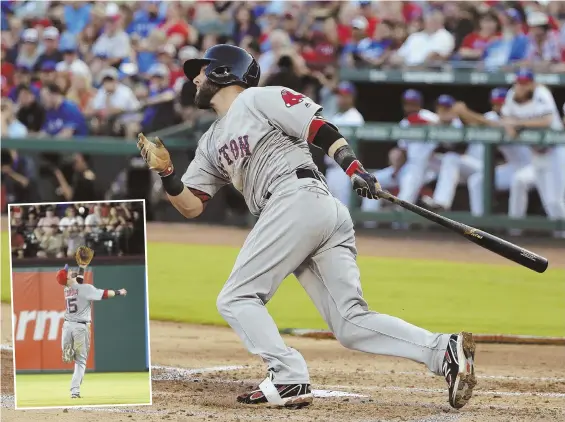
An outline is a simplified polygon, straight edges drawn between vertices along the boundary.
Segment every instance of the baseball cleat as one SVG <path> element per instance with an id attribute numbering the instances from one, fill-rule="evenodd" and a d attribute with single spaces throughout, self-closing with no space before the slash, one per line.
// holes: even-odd
<path id="1" fill-rule="evenodd" d="M 71 395 L 71 399 L 82 398 L 79 393 L 75 393 Z"/>
<path id="2" fill-rule="evenodd" d="M 74 350 L 71 344 L 68 344 L 63 348 L 62 357 L 63 362 L 68 363 L 73 361 L 74 359 Z"/>
<path id="3" fill-rule="evenodd" d="M 462 332 L 458 335 L 451 335 L 448 344 L 442 366 L 442 370 L 449 388 L 449 403 L 453 408 L 460 409 L 468 402 L 472 395 L 473 390 L 477 383 L 474 371 L 474 365 L 475 343 L 471 333 Z"/>
<path id="4" fill-rule="evenodd" d="M 237 397 L 237 402 L 245 404 L 262 404 L 269 403 L 281 407 L 298 409 L 309 405 L 313 402 L 313 397 L 310 384 L 290 384 L 286 385 L 276 384 L 272 384 L 280 396 L 280 400 L 272 402 L 268 400 L 260 386 L 250 392 L 242 394 Z"/>

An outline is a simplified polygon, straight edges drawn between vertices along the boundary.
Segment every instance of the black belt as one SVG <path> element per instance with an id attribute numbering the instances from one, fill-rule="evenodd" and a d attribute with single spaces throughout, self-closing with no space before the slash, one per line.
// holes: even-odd
<path id="1" fill-rule="evenodd" d="M 300 168 L 296 170 L 296 175 L 298 179 L 309 178 L 311 178 L 324 182 L 324 180 L 322 176 L 316 171 L 311 169 Z M 265 199 L 267 200 L 272 196 L 272 192 L 267 192 L 266 196 L 265 194 Z"/>
<path id="2" fill-rule="evenodd" d="M 78 321 L 73 321 L 67 320 L 65 319 L 66 322 L 79 323 L 86 325 L 88 324 L 88 322 Z"/>

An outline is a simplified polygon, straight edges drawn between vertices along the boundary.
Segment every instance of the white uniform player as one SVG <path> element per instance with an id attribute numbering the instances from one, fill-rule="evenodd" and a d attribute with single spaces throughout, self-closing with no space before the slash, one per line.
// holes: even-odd
<path id="1" fill-rule="evenodd" d="M 390 151 L 389 156 L 390 166 L 373 173 L 383 189 L 389 189 L 401 188 L 398 197 L 402 196 L 411 202 L 415 202 L 423 185 L 430 182 L 435 178 L 435 174 L 431 167 L 432 154 L 437 145 L 433 143 L 399 140 L 396 148 Z M 423 101 L 422 94 L 418 91 L 410 89 L 403 93 L 403 106 L 406 117 L 400 121 L 399 126 L 404 127 L 436 124 L 439 120 L 437 114 L 421 107 Z M 379 211 L 382 201 L 377 201 L 370 199 L 363 199 L 361 209 L 367 212 Z M 368 220 L 365 224 L 366 227 L 374 227 L 376 223 Z"/>
<path id="2" fill-rule="evenodd" d="M 363 117 L 359 111 L 354 107 L 354 100 L 356 93 L 355 87 L 349 82 L 345 81 L 338 84 L 338 106 L 339 112 L 332 116 L 326 116 L 332 123 L 338 127 L 346 126 L 353 127 L 357 127 L 362 126 L 365 122 Z M 323 160 L 327 167 L 326 176 L 327 183 L 331 193 L 345 205 L 349 207 L 352 193 L 350 178 L 346 175 L 336 162 L 326 155 Z"/>
<path id="3" fill-rule="evenodd" d="M 453 144 L 446 144 L 447 152 L 435 155 L 439 158 L 439 165 L 436 186 L 434 192 L 433 197 L 426 197 L 422 198 L 423 202 L 432 207 L 447 210 L 451 209 L 457 187 L 460 182 L 466 180 L 472 174 L 482 169 L 482 149 L 480 145 L 472 145 L 468 146 L 464 154 L 451 150 L 454 148 Z M 436 112 L 440 120 L 440 124 L 457 128 L 462 128 L 463 124 L 459 118 L 455 115 L 453 108 L 456 99 L 449 95 L 441 95 L 437 100 Z M 436 159 L 433 163 L 434 166 L 438 165 Z"/>
<path id="4" fill-rule="evenodd" d="M 81 398 L 80 389 L 85 373 L 88 356 L 90 349 L 91 307 L 92 301 L 97 301 L 111 297 L 127 294 L 126 289 L 115 291 L 98 289 L 89 284 L 83 284 L 85 267 L 80 268 L 78 273 L 69 273 L 67 264 L 64 269 L 60 270 L 56 276 L 58 283 L 65 286 L 64 293 L 66 305 L 62 330 L 62 360 L 66 363 L 75 362 L 70 391 L 72 399 Z"/>
<path id="5" fill-rule="evenodd" d="M 509 191 L 512 180 L 517 171 L 531 163 L 531 152 L 530 148 L 524 145 L 511 145 L 505 144 L 498 147 L 502 154 L 505 160 L 504 164 L 497 165 L 494 170 L 494 191 Z M 471 175 L 468 180 L 468 186 L 470 206 L 470 211 L 473 216 L 482 216 L 484 212 L 483 192 L 484 186 L 484 179 L 483 172 L 479 171 Z M 502 88 L 496 88 L 491 91 L 490 99 L 492 106 L 492 110 L 483 115 L 488 121 L 495 122 L 499 122 L 501 109 L 507 94 L 507 90 Z"/>
<path id="6" fill-rule="evenodd" d="M 138 147 L 151 168 L 159 172 L 170 201 L 184 216 L 192 218 L 201 214 L 207 201 L 225 184 L 232 183 L 242 193 L 251 212 L 259 217 L 241 249 L 230 275 L 217 299 L 217 309 L 238 335 L 249 351 L 261 357 L 268 367 L 268 376 L 257 389 L 238 396 L 238 402 L 249 404 L 271 403 L 279 406 L 302 407 L 313 401 L 308 370 L 304 357 L 296 350 L 286 345 L 265 306 L 288 274 L 295 275 L 338 340 L 348 348 L 367 352 L 408 358 L 425 364 L 435 374 L 444 374 L 448 383 L 450 404 L 459 409 L 469 400 L 476 382 L 473 368 L 474 342 L 469 332 L 455 335 L 433 333 L 391 316 L 370 311 L 362 296 L 353 225 L 348 209 L 332 195 L 312 160 L 308 142 L 320 147 L 336 160 L 351 178 L 353 187 L 360 196 L 378 197 L 378 182 L 363 167 L 348 144 L 335 128 L 320 117 L 321 107 L 305 96 L 285 87 L 257 87 L 261 73 L 254 58 L 238 46 L 218 45 L 206 51 L 204 58 L 185 61 L 184 72 L 196 84 L 195 104 L 201 108 L 214 108 L 219 118 L 200 139 L 195 157 L 181 179 L 175 174 L 169 153 L 159 140 L 149 141 L 140 133 Z"/>
<path id="7" fill-rule="evenodd" d="M 536 186 L 546 213 L 551 220 L 565 220 L 565 145 L 545 147 L 532 147 L 532 162 L 516 173 L 511 183 L 509 203 L 509 217 L 518 219 L 525 217 L 528 203 L 528 192 L 532 187 Z M 541 128 L 557 130 L 563 130 L 564 126 L 558 111 L 557 106 L 551 92 L 547 87 L 535 83 L 533 73 L 529 70 L 525 69 L 518 71 L 516 83 L 509 91 L 502 109 L 503 123 L 510 135 L 514 136 L 518 128 Z M 557 231 L 556 236 L 565 238 L 565 233 Z"/>

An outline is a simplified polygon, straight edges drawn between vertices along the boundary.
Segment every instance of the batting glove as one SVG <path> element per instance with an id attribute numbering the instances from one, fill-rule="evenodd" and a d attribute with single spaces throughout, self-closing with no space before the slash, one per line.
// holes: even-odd
<path id="1" fill-rule="evenodd" d="M 369 173 L 364 169 L 360 163 L 359 163 L 358 167 L 354 170 L 350 176 L 353 184 L 353 188 L 358 195 L 365 198 L 374 199 L 378 199 L 379 197 L 377 191 L 382 189 L 375 176 Z"/>

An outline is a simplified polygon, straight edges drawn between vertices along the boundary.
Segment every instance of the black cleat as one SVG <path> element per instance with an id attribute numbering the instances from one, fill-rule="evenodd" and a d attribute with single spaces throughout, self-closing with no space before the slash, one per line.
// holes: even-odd
<path id="1" fill-rule="evenodd" d="M 79 393 L 75 393 L 71 395 L 71 399 L 73 399 L 82 398 Z"/>
<path id="2" fill-rule="evenodd" d="M 474 371 L 474 365 L 475 343 L 471 333 L 462 332 L 458 335 L 452 335 L 449 340 L 442 366 L 442 371 L 448 384 L 449 390 L 449 403 L 453 408 L 460 409 L 468 402 L 472 395 L 473 390 L 477 383 Z"/>

